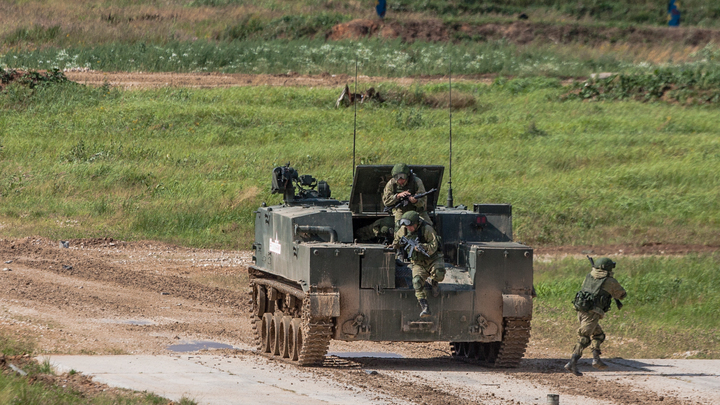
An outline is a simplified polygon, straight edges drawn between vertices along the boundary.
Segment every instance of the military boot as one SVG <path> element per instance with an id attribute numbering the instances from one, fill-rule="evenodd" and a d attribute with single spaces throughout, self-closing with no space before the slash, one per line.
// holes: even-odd
<path id="1" fill-rule="evenodd" d="M 431 293 L 434 298 L 438 297 L 440 293 L 439 288 L 439 282 L 433 279 L 431 282 Z"/>
<path id="2" fill-rule="evenodd" d="M 577 368 L 577 362 L 580 358 L 580 355 L 574 354 L 573 354 L 569 362 L 564 366 L 566 370 L 570 371 L 572 373 L 577 376 L 581 376 L 583 375 Z"/>
<path id="3" fill-rule="evenodd" d="M 419 302 L 422 309 L 421 314 L 420 312 L 420 317 L 424 317 L 431 316 L 431 313 L 427 299 L 420 299 Z"/>
<path id="4" fill-rule="evenodd" d="M 600 370 L 604 370 L 608 368 L 608 367 L 600 358 L 601 351 L 599 350 L 594 350 L 592 351 L 593 357 L 592 366 L 597 369 Z"/>

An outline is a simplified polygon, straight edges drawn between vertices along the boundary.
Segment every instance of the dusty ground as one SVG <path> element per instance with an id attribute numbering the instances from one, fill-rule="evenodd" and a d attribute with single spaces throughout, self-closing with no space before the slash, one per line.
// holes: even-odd
<path id="1" fill-rule="evenodd" d="M 25 238 L 18 240 L 0 240 L 0 322 L 3 333 L 22 338 L 37 339 L 37 354 L 171 354 L 167 347 L 181 342 L 196 341 L 212 341 L 240 347 L 251 347 L 251 334 L 248 317 L 249 299 L 246 290 L 250 252 L 189 249 L 155 242 L 128 243 L 106 239 L 70 240 L 66 249 L 59 242 L 40 238 Z M 390 352 L 402 355 L 403 359 L 358 359 L 350 361 L 329 359 L 326 367 L 310 369 L 286 365 L 283 372 L 294 374 L 311 372 L 319 377 L 330 378 L 355 389 L 371 389 L 402 402 L 436 404 L 465 404 L 469 398 L 496 403 L 513 403 L 516 399 L 510 393 L 497 397 L 496 384 L 475 384 L 472 395 L 459 391 L 456 382 L 443 384 L 434 380 L 450 371 L 472 373 L 498 373 L 498 377 L 529 387 L 549 387 L 564 396 L 582 396 L 617 403 L 655 404 L 703 403 L 702 399 L 679 392 L 675 396 L 637 385 L 646 375 L 607 381 L 586 372 L 587 378 L 576 378 L 562 371 L 564 353 L 554 353 L 532 340 L 526 358 L 519 370 L 488 370 L 452 360 L 447 344 L 365 343 L 333 342 L 329 351 L 374 352 Z M 630 247 L 593 247 L 593 252 L 632 251 Z M 589 248 L 555 248 L 554 253 L 581 254 Z M 384 373 L 382 379 L 374 378 L 361 370 L 374 367 Z M 98 388 L 92 382 L 84 381 L 80 385 L 90 390 Z M 243 350 L 234 355 L 257 356 L 253 351 Z M 666 252 L 693 248 L 665 247 Z"/>
<path id="2" fill-rule="evenodd" d="M 69 80 L 83 84 L 95 86 L 100 86 L 106 83 L 111 86 L 127 89 L 134 89 L 166 87 L 201 88 L 233 87 L 246 86 L 270 86 L 337 87 L 339 96 L 344 85 L 355 82 L 355 76 L 323 74 L 319 75 L 281 74 L 274 75 L 266 74 L 253 75 L 249 74 L 193 73 L 169 73 L 70 71 L 64 73 Z M 403 85 L 410 85 L 414 83 L 447 82 L 447 77 L 393 78 L 358 76 L 358 83 L 374 84 L 390 81 Z M 470 80 L 490 84 L 495 79 L 493 75 L 468 77 L 452 77 L 456 81 Z"/>

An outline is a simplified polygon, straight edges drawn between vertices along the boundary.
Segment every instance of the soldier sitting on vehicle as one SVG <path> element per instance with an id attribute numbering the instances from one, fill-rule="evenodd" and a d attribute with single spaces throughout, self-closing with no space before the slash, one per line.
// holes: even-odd
<path id="1" fill-rule="evenodd" d="M 427 212 L 427 196 L 415 200 L 414 195 L 426 192 L 425 188 L 421 179 L 412 173 L 409 167 L 403 163 L 399 163 L 394 166 L 391 173 L 392 177 L 386 184 L 384 190 L 382 198 L 383 204 L 387 207 L 392 207 L 396 205 L 404 199 L 408 199 L 409 204 L 391 209 L 395 219 L 395 224 L 396 234 L 399 227 L 398 223 L 403 214 L 411 210 L 417 212 L 427 224 L 434 225 Z"/>
<path id="2" fill-rule="evenodd" d="M 579 340 L 575 347 L 570 361 L 565 365 L 565 369 L 577 376 L 582 376 L 577 367 L 577 361 L 581 358 L 583 350 L 591 345 L 593 357 L 592 367 L 602 370 L 608 366 L 599 358 L 601 353 L 600 346 L 607 336 L 598 323 L 610 309 L 612 301 L 614 298 L 619 309 L 623 306 L 619 300 L 626 298 L 626 291 L 613 276 L 613 269 L 617 264 L 608 258 L 602 258 L 595 262 L 588 256 L 592 264 L 592 270 L 586 277 L 580 290 L 577 294 L 573 302 L 580 324 L 578 331 Z"/>
<path id="3" fill-rule="evenodd" d="M 356 231 L 356 239 L 360 242 L 380 242 L 386 244 L 393 239 L 394 233 L 394 227 L 395 221 L 393 217 L 384 217 L 375 221 L 371 224 L 360 228 Z"/>
<path id="4" fill-rule="evenodd" d="M 392 246 L 397 249 L 402 249 L 410 246 L 410 251 L 408 255 L 411 261 L 412 277 L 412 282 L 416 297 L 422 309 L 420 317 L 431 316 L 425 288 L 426 280 L 430 279 L 433 297 L 440 295 L 438 283 L 444 280 L 445 274 L 444 260 L 441 249 L 441 240 L 431 225 L 424 221 L 416 211 L 409 211 L 403 214 L 399 222 L 400 228 L 395 234 L 395 238 Z"/>

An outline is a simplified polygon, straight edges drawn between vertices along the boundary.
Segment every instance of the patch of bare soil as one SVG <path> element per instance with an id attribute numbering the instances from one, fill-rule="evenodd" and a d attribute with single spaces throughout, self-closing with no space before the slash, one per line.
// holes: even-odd
<path id="1" fill-rule="evenodd" d="M 201 250 L 148 241 L 128 243 L 107 238 L 70 240 L 65 248 L 60 242 L 42 238 L 26 238 L 17 240 L 0 240 L 0 311 L 0 327 L 5 335 L 37 342 L 35 355 L 70 354 L 172 354 L 168 346 L 191 341 L 211 341 L 250 348 L 253 342 L 248 314 L 247 271 L 252 253 L 245 251 Z M 574 378 L 562 370 L 561 354 L 551 353 L 532 339 L 525 358 L 521 368 L 513 370 L 491 370 L 452 360 L 447 342 L 416 344 L 397 342 L 332 342 L 330 351 L 373 352 L 392 352 L 406 357 L 401 359 L 374 358 L 346 360 L 330 357 L 326 363 L 330 367 L 316 368 L 311 371 L 348 385 L 391 395 L 400 402 L 435 404 L 462 404 L 470 401 L 490 403 L 513 403 L 506 394 L 501 400 L 492 392 L 475 387 L 471 392 L 460 392 L 457 385 L 448 384 L 441 386 L 433 380 L 446 371 L 502 376 L 505 380 L 516 379 L 523 384 L 538 384 L 557 388 L 559 392 L 624 403 L 653 404 L 663 400 L 656 393 L 635 387 L 631 390 L 621 382 L 614 383 L 602 382 L 592 377 Z M 60 385 L 70 384 L 79 391 L 90 394 L 107 388 L 81 376 L 43 376 L 36 379 Z M 546 254 L 582 253 L 582 247 L 545 249 Z M 614 251 L 617 245 L 601 248 L 593 247 L 595 254 Z M 698 248 L 674 246 L 674 252 L 694 251 Z M 298 373 L 300 369 L 288 363 L 287 373 Z M 371 368 L 380 371 L 381 377 L 365 372 Z M 638 248 L 640 252 L 652 252 L 650 246 Z M 663 403 L 681 403 L 666 397 Z M 27 361 L 22 357 L 11 361 Z"/>
<path id="2" fill-rule="evenodd" d="M 89 71 L 69 71 L 64 74 L 71 81 L 94 86 L 110 85 L 130 89 L 154 88 L 163 87 L 205 88 L 222 88 L 248 86 L 322 87 L 338 87 L 338 96 L 346 84 L 355 82 L 355 77 L 347 75 L 332 75 L 328 74 L 312 75 L 302 75 L 294 73 L 272 75 L 268 74 L 253 75 L 249 74 L 195 73 L 101 72 Z M 357 82 L 373 84 L 392 81 L 401 85 L 422 84 L 434 82 L 446 82 L 447 78 L 433 76 L 413 78 L 392 78 L 359 76 Z M 468 80 L 488 84 L 492 83 L 495 77 L 491 75 L 475 76 L 452 77 L 456 81 Z"/>
<path id="3" fill-rule="evenodd" d="M 445 23 L 437 19 L 417 20 L 397 20 L 387 19 L 383 22 L 367 19 L 356 19 L 333 27 L 325 37 L 330 40 L 353 39 L 376 37 L 388 39 L 400 39 L 405 42 L 420 40 L 432 42 L 442 42 L 471 39 L 482 41 L 498 40 L 502 39 L 515 44 L 526 44 L 531 42 L 563 44 L 576 43 L 591 45 L 622 42 L 631 45 L 641 44 L 645 45 L 674 43 L 691 46 L 700 46 L 710 43 L 717 43 L 720 39 L 720 30 L 696 28 L 672 27 L 609 27 L 574 24 L 558 24 L 541 22 L 521 21 L 502 23 L 475 24 Z"/>
<path id="4" fill-rule="evenodd" d="M 440 42 L 449 40 L 449 31 L 440 20 L 410 20 L 401 22 L 395 21 L 389 21 L 381 22 L 377 20 L 357 19 L 333 27 L 326 37 L 331 40 L 358 39 L 368 37 L 379 37 L 387 39 L 393 39 L 400 38 L 405 42 L 412 42 L 419 40 L 430 42 Z"/>

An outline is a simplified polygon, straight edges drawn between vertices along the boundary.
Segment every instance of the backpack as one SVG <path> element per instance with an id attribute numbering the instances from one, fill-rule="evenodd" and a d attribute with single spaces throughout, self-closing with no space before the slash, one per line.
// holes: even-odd
<path id="1" fill-rule="evenodd" d="M 574 306 L 577 311 L 588 312 L 595 308 L 595 295 L 589 292 L 583 291 L 577 291 L 575 298 L 572 302 Z"/>
<path id="2" fill-rule="evenodd" d="M 596 279 L 590 274 L 588 274 L 582 286 L 581 290 L 577 292 L 575 297 L 572 303 L 577 311 L 589 312 L 597 306 L 607 313 L 610 305 L 609 294 L 601 289 L 606 279 L 607 278 Z"/>

